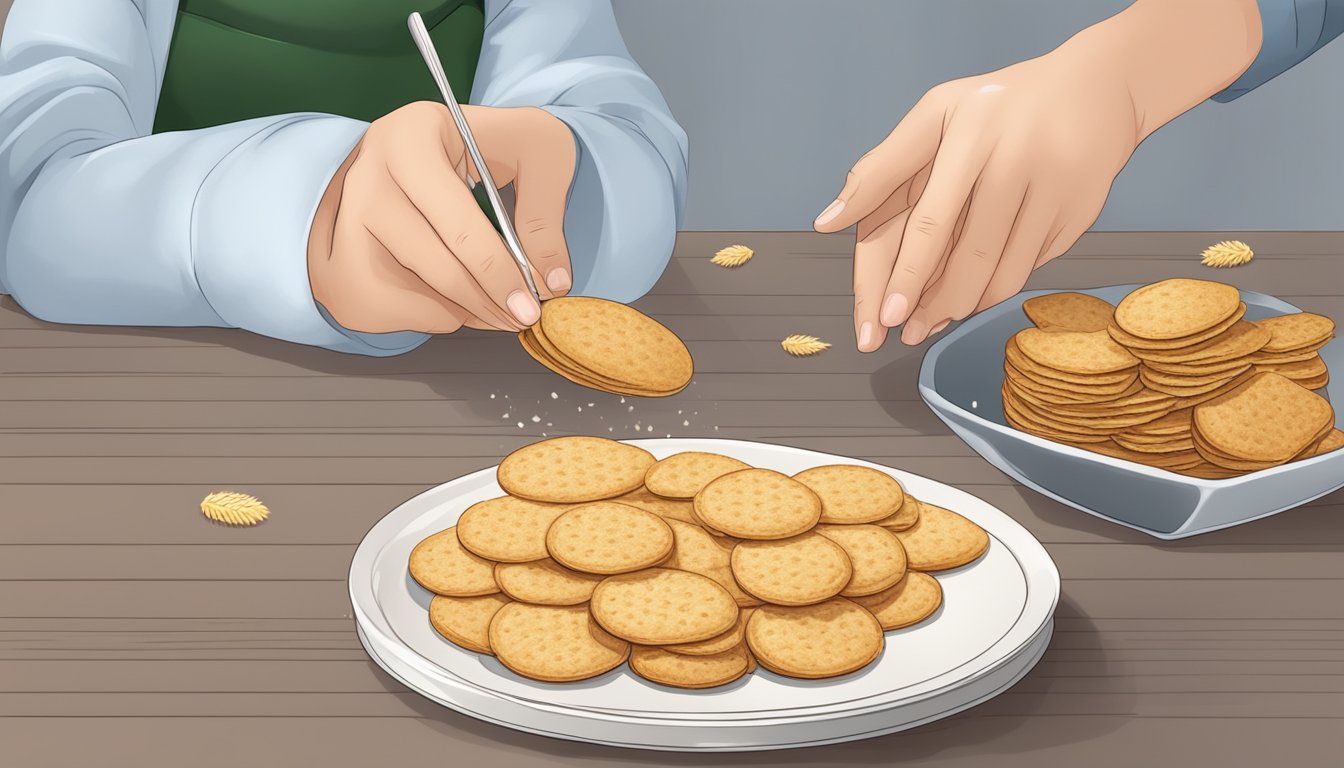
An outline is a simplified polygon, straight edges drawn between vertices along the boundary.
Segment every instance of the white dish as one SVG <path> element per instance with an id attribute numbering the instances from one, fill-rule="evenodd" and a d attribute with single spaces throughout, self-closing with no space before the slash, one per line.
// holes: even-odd
<path id="1" fill-rule="evenodd" d="M 970 447 L 1009 476 L 1044 495 L 1088 513 L 1142 531 L 1160 539 L 1178 539 L 1244 523 L 1287 510 L 1344 487 L 1344 450 L 1233 478 L 1217 480 L 1195 478 L 1079 449 L 1022 432 L 1004 423 L 1000 387 L 1003 380 L 1004 346 L 1011 336 L 1031 324 L 1020 308 L 1024 300 L 1053 291 L 1028 291 L 968 319 L 927 351 L 920 369 L 919 391 L 929 407 Z M 1299 308 L 1267 295 L 1242 290 L 1247 320 L 1297 312 Z M 1331 400 L 1344 400 L 1344 344 L 1336 338 L 1319 351 L 1335 375 L 1324 392 Z M 1117 303 L 1138 284 L 1077 291 Z M 1344 414 L 1336 413 L 1338 427 Z"/>
<path id="2" fill-rule="evenodd" d="M 426 608 L 431 595 L 409 578 L 406 564 L 411 548 L 426 536 L 450 526 L 471 503 L 501 494 L 492 468 L 446 483 L 404 503 L 372 528 L 354 554 L 349 588 L 361 639 L 373 659 L 409 687 L 442 704 L 475 717 L 533 733 L 618 746 L 685 751 L 729 751 L 779 748 L 852 740 L 904 729 L 960 711 L 1000 692 L 1027 672 L 1047 646 L 1060 587 L 1057 570 L 1042 546 L 1013 520 L 978 498 L 926 478 L 864 462 L 794 448 L 728 440 L 670 439 L 632 441 L 660 457 L 687 450 L 713 451 L 790 474 L 823 463 L 848 463 L 874 467 L 895 476 L 915 496 L 966 515 L 990 532 L 991 547 L 977 563 L 937 575 L 945 591 L 944 605 L 933 618 L 915 627 L 888 633 L 883 657 L 860 672 L 833 680 L 800 681 L 761 671 L 731 685 L 694 693 L 646 683 L 623 667 L 593 680 L 568 684 L 545 684 L 514 675 L 492 658 L 465 651 L 441 638 L 429 625 Z"/>

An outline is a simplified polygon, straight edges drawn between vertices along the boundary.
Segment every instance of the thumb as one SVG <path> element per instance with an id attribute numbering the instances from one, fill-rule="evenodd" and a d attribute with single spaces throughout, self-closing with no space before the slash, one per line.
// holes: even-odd
<path id="1" fill-rule="evenodd" d="M 837 232 L 855 224 L 878 209 L 895 191 L 933 161 L 941 138 L 942 110 L 921 100 L 881 143 L 862 156 L 849 172 L 844 187 L 836 198 L 819 214 L 814 223 L 814 230 L 823 233 Z"/>

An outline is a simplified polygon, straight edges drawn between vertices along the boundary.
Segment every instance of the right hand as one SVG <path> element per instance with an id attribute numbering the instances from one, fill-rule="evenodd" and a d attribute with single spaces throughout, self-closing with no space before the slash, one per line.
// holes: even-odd
<path id="1" fill-rule="evenodd" d="M 328 186 L 311 228 L 307 265 L 314 297 L 342 327 L 353 331 L 379 333 L 408 330 L 429 333 L 451 333 L 463 326 L 516 332 L 538 321 L 541 311 L 505 245 L 471 193 L 467 179 L 480 180 L 447 108 L 439 104 L 417 101 L 373 122 Z M 515 184 L 515 218 L 519 238 L 533 268 L 533 279 L 543 299 L 566 293 L 571 285 L 570 263 L 563 232 L 565 207 L 577 156 L 570 128 L 543 110 L 533 109 L 462 106 L 496 184 Z"/>

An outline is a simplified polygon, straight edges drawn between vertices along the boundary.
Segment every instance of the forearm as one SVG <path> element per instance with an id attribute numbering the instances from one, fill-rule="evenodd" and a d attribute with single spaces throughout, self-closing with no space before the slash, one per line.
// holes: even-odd
<path id="1" fill-rule="evenodd" d="M 1255 0 L 1139 0 L 1124 11 L 1079 33 L 1058 50 L 1058 54 L 1095 70 L 1106 82 L 1126 89 L 1134 105 L 1136 137 L 1139 141 L 1180 115 L 1232 84 L 1253 63 L 1261 47 L 1262 31 L 1259 9 Z"/>

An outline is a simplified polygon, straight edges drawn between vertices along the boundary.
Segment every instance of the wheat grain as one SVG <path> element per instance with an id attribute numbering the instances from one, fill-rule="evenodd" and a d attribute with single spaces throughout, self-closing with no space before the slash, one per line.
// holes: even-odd
<path id="1" fill-rule="evenodd" d="M 718 251 L 711 259 L 712 263 L 725 268 L 734 268 L 742 266 L 753 257 L 754 251 L 749 247 L 742 245 L 732 245 Z"/>
<path id="2" fill-rule="evenodd" d="M 1204 250 L 1202 254 L 1202 264 L 1216 268 L 1227 268 L 1239 266 L 1247 263 L 1252 260 L 1254 254 L 1251 248 L 1245 243 L 1241 241 L 1222 241 Z"/>
<path id="3" fill-rule="evenodd" d="M 269 508 L 256 497 L 242 493 L 227 491 L 219 491 L 208 494 L 200 505 L 202 513 L 210 520 L 223 524 L 235 526 L 255 526 L 269 517 Z"/>
<path id="4" fill-rule="evenodd" d="M 791 335 L 782 340 L 781 346 L 788 354 L 799 357 L 812 356 L 830 347 L 831 343 L 823 342 L 814 336 L 802 335 Z"/>

